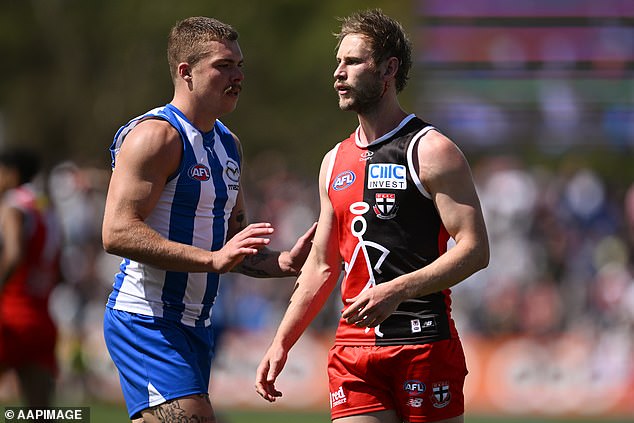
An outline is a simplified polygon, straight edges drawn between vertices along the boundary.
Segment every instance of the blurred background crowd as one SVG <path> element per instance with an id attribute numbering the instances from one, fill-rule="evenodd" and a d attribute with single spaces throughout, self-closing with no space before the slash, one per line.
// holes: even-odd
<path id="1" fill-rule="evenodd" d="M 546 348 L 525 371 L 544 372 L 543 366 L 558 360 L 554 355 L 561 339 L 576 346 L 582 358 L 564 354 L 550 370 L 558 373 L 565 361 L 572 360 L 574 373 L 588 372 L 581 380 L 586 383 L 612 384 L 618 381 L 631 389 L 634 369 L 634 183 L 610 184 L 592 168 L 576 162 L 563 162 L 557 170 L 528 164 L 519 157 L 507 155 L 491 156 L 473 162 L 474 175 L 483 206 L 492 247 L 491 266 L 454 288 L 453 313 L 463 337 L 493 340 L 527 338 Z M 62 366 L 61 393 L 70 399 L 81 400 L 104 397 L 103 384 L 106 379 L 113 389 L 106 397 L 107 401 L 118 398 L 117 380 L 103 346 L 101 324 L 104 306 L 119 259 L 103 252 L 100 243 L 101 219 L 109 172 L 66 162 L 54 168 L 50 175 L 50 191 L 64 228 L 63 283 L 52 293 L 51 308 L 59 327 L 62 341 L 58 347 Z M 314 177 L 303 178 L 290 171 L 284 159 L 265 155 L 253 158 L 245 185 L 254 221 L 270 221 L 276 227 L 273 248 L 286 248 L 318 217 L 317 185 Z M 222 357 L 224 333 L 271 333 L 281 318 L 291 293 L 293 280 L 257 280 L 236 274 L 228 274 L 223 279 L 213 317 L 219 336 L 219 353 Z M 341 301 L 335 292 L 312 326 L 313 333 L 327 338 L 333 333 L 339 317 Z M 264 350 L 263 344 L 256 347 L 256 355 Z M 540 386 L 546 383 L 543 379 L 534 383 Z M 563 375 L 549 374 L 555 380 Z"/>
<path id="2" fill-rule="evenodd" d="M 338 111 L 331 85 L 336 17 L 364 7 L 380 7 L 404 23 L 416 49 L 416 66 L 403 99 L 405 106 L 446 133 L 461 147 L 470 161 L 486 219 L 492 251 L 490 266 L 454 288 L 453 314 L 465 341 L 497 346 L 505 340 L 531 341 L 507 377 L 530 390 L 548 381 L 560 387 L 565 379 L 570 397 L 581 384 L 593 385 L 595 400 L 614 405 L 605 409 L 634 416 L 634 232 L 634 4 L 627 0 L 542 0 L 522 3 L 487 0 L 352 1 L 348 3 L 299 1 L 240 2 L 232 7 L 195 0 L 179 7 L 160 1 L 148 8 L 123 1 L 86 3 L 60 0 L 53 2 L 2 2 L 0 38 L 9 57 L 26 66 L 26 72 L 6 74 L 0 79 L 0 145 L 23 143 L 38 149 L 50 164 L 39 182 L 48 189 L 64 229 L 63 282 L 53 293 L 50 306 L 60 329 L 61 395 L 82 400 L 103 397 L 104 382 L 117 391 L 117 381 L 103 345 L 100 322 L 119 259 L 105 254 L 101 247 L 101 222 L 110 169 L 106 147 L 120 123 L 168 100 L 171 90 L 163 50 L 167 29 L 180 17 L 199 14 L 216 16 L 239 29 L 248 72 L 238 110 L 224 121 L 242 138 L 246 159 L 243 181 L 252 221 L 269 221 L 277 228 L 271 246 L 286 249 L 318 218 L 317 172 L 322 155 L 357 126 L 350 115 Z M 213 316 L 219 335 L 219 354 L 222 358 L 223 333 L 271 333 L 286 308 L 293 280 L 257 280 L 231 274 L 223 279 Z M 336 292 L 311 327 L 318 336 L 333 334 L 342 307 Z M 623 403 L 609 402 L 610 384 L 618 386 Z M 0 380 L 0 398 L 11 395 L 11 384 Z M 20 41 L 9 41 L 10 32 L 24 35 Z"/>

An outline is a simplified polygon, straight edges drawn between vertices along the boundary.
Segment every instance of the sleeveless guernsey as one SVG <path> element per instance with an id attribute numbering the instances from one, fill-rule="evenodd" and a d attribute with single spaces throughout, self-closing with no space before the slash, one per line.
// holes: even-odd
<path id="1" fill-rule="evenodd" d="M 340 253 L 344 261 L 344 277 L 341 288 L 342 300 L 346 307 L 345 301 L 378 284 L 387 283 L 400 275 L 412 272 L 429 264 L 446 251 L 449 236 L 429 195 L 424 188 L 415 169 L 417 142 L 424 142 L 424 134 L 434 128 L 411 114 L 402 121 L 398 127 L 369 145 L 363 147 L 358 141 L 359 129 L 333 149 L 327 175 L 327 191 L 335 213 Z M 336 334 L 335 345 L 386 345 L 423 344 L 458 336 L 450 312 L 450 289 L 423 297 L 409 300 L 399 305 L 398 309 L 376 328 L 360 328 L 341 319 Z"/>
<path id="2" fill-rule="evenodd" d="M 113 168 L 116 164 L 116 155 L 129 132 L 140 122 L 147 119 L 163 119 L 170 123 L 180 134 L 183 144 L 183 154 L 178 171 L 170 177 L 155 208 L 144 222 L 167 239 L 212 251 L 219 250 L 225 244 L 229 217 L 235 204 L 239 188 L 240 172 L 240 158 L 234 137 L 220 121 L 216 120 L 213 130 L 205 134 L 196 129 L 178 109 L 169 104 L 150 111 L 132 120 L 119 129 L 110 148 Z M 218 291 L 219 273 L 193 273 L 168 271 L 124 258 L 114 279 L 113 289 L 106 306 L 119 310 L 178 321 L 188 326 L 209 326 L 211 321 L 211 309 Z"/>
<path id="3" fill-rule="evenodd" d="M 11 273 L 0 291 L 0 326 L 16 328 L 54 327 L 48 311 L 48 300 L 51 292 L 60 279 L 59 261 L 61 254 L 61 231 L 54 216 L 48 207 L 47 200 L 38 195 L 31 184 L 26 184 L 7 191 L 3 200 L 8 207 L 18 209 L 23 216 L 24 228 L 22 235 L 25 239 L 26 250 L 22 259 Z"/>

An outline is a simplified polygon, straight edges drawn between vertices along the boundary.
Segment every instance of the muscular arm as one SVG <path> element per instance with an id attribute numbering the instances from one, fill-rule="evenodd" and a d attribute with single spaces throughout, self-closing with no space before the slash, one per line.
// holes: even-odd
<path id="1" fill-rule="evenodd" d="M 341 269 L 341 259 L 339 252 L 334 213 L 325 188 L 326 170 L 330 155 L 326 155 L 322 164 L 320 175 L 320 196 L 321 210 L 313 245 L 307 260 L 298 279 L 288 307 L 270 347 L 263 358 L 258 368 L 256 378 L 256 389 L 263 398 L 272 402 L 282 394 L 275 389 L 275 381 L 284 366 L 288 352 L 308 326 L 325 303 L 337 282 Z"/>
<path id="2" fill-rule="evenodd" d="M 350 301 L 351 304 L 342 315 L 350 323 L 374 328 L 390 315 L 402 301 L 423 296 L 449 288 L 458 283 L 477 271 L 487 266 L 489 258 L 489 250 L 488 239 L 479 201 L 467 161 L 456 145 L 443 135 L 435 131 L 430 131 L 421 141 L 418 149 L 419 175 L 426 189 L 430 193 L 446 229 L 455 242 L 455 246 L 428 265 L 416 271 L 401 276 L 387 283 L 380 284 L 362 293 Z"/>
<path id="3" fill-rule="evenodd" d="M 429 265 L 413 274 L 409 280 L 404 282 L 406 297 L 411 298 L 422 296 L 448 288 L 460 282 L 472 274 L 488 265 L 489 257 L 489 249 L 488 238 L 479 200 L 468 163 L 456 145 L 443 135 L 435 131 L 431 131 L 419 148 L 420 178 L 433 199 L 443 223 L 449 234 L 455 241 L 455 246 Z"/>
<path id="4" fill-rule="evenodd" d="M 133 129 L 121 146 L 112 175 L 107 196 L 102 231 L 104 249 L 108 252 L 167 270 L 194 272 L 217 272 L 222 273 L 228 271 L 247 255 L 255 254 L 257 250 L 267 244 L 269 240 L 261 237 L 269 234 L 273 231 L 268 224 L 252 225 L 232 238 L 234 240 L 215 253 L 189 245 L 168 240 L 146 224 L 145 220 L 157 204 L 169 176 L 178 169 L 182 153 L 182 141 L 177 131 L 167 122 L 160 120 L 146 120 Z"/>

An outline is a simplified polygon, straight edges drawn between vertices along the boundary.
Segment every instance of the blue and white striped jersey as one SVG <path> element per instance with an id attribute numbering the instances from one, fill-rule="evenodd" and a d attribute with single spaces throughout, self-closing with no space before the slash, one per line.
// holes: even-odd
<path id="1" fill-rule="evenodd" d="M 183 155 L 179 169 L 168 181 L 155 208 L 145 222 L 167 239 L 213 251 L 221 249 L 225 242 L 229 217 L 235 204 L 239 189 L 240 171 L 240 157 L 233 134 L 217 119 L 212 132 L 200 133 L 175 106 L 169 104 L 150 111 L 132 120 L 119 129 L 110 148 L 113 168 L 116 164 L 116 156 L 128 133 L 141 121 L 152 118 L 164 119 L 177 129 L 183 141 Z M 219 273 L 192 273 L 168 271 L 124 258 L 114 279 L 113 291 L 109 297 L 107 306 L 115 309 L 178 321 L 189 326 L 208 326 L 211 321 L 211 309 L 218 291 Z"/>

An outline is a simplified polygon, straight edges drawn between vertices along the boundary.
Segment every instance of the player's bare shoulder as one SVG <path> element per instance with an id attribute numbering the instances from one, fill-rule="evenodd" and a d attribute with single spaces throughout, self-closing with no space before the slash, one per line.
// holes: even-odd
<path id="1" fill-rule="evenodd" d="M 242 158 L 243 156 L 243 150 L 242 145 L 239 138 L 234 132 L 230 131 L 229 131 L 236 145 L 236 147 L 238 151 L 239 156 Z"/>
<path id="2" fill-rule="evenodd" d="M 149 170 L 153 169 L 159 173 L 169 175 L 176 171 L 179 167 L 183 149 L 183 141 L 178 131 L 168 122 L 162 119 L 146 119 L 135 126 L 125 139 L 117 154 L 117 163 L 115 169 L 123 162 L 135 168 Z"/>
<path id="3" fill-rule="evenodd" d="M 422 181 L 429 181 L 446 174 L 458 171 L 464 171 L 468 166 L 466 159 L 459 147 L 449 138 L 437 130 L 430 130 L 421 139 L 418 145 L 418 160 L 420 177 Z"/>
<path id="4" fill-rule="evenodd" d="M 324 188 L 327 186 L 328 182 L 327 180 L 329 176 L 329 172 L 331 169 L 332 162 L 333 162 L 337 147 L 334 147 L 326 153 L 323 158 L 320 167 L 320 175 L 319 179 L 320 185 Z"/>
<path id="5" fill-rule="evenodd" d="M 136 147 L 141 147 L 146 148 L 148 152 L 155 151 L 166 150 L 174 152 L 176 150 L 180 151 L 182 148 L 182 140 L 180 135 L 174 126 L 164 119 L 154 118 L 142 120 L 130 133 L 123 144 L 141 144 Z"/>

